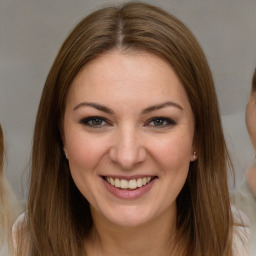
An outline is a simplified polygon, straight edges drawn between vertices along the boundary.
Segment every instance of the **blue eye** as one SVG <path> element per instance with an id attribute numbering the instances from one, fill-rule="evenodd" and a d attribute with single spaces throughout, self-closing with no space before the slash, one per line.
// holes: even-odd
<path id="1" fill-rule="evenodd" d="M 157 127 L 162 128 L 168 126 L 175 125 L 176 123 L 176 122 L 169 118 L 157 117 L 153 117 L 155 118 L 150 119 L 147 125 L 153 127 Z"/>
<path id="2" fill-rule="evenodd" d="M 95 116 L 96 117 L 89 117 L 81 120 L 80 123 L 87 126 L 95 128 L 100 128 L 100 127 L 108 125 L 108 122 L 103 118 Z"/>

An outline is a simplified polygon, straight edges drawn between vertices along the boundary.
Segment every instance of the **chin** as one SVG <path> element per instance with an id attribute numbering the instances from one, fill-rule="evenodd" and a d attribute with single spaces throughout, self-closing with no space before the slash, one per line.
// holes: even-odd
<path id="1" fill-rule="evenodd" d="M 109 213 L 109 216 L 105 215 L 106 220 L 107 219 L 113 224 L 120 227 L 131 228 L 133 228 L 141 226 L 151 221 L 154 217 L 153 213 L 148 212 L 144 209 L 140 210 L 135 207 L 127 207 L 126 205 L 125 209 L 121 209 L 117 214 L 115 213 Z"/>
<path id="2" fill-rule="evenodd" d="M 134 218 L 126 218 L 118 219 L 114 219 L 110 222 L 113 222 L 111 223 L 119 227 L 126 228 L 134 228 L 139 227 L 145 225 L 148 221 L 144 219 L 139 218 L 141 219 L 136 218 L 136 216 L 132 217 Z"/>

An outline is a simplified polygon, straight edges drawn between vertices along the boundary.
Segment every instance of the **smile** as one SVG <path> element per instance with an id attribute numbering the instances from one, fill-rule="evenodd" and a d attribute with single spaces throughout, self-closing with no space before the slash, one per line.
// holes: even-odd
<path id="1" fill-rule="evenodd" d="M 146 177 L 135 179 L 128 180 L 124 179 L 115 178 L 109 177 L 105 177 L 105 179 L 108 183 L 114 187 L 122 189 L 127 189 L 134 190 L 136 189 L 144 186 L 151 182 L 154 178 L 155 177 Z"/>

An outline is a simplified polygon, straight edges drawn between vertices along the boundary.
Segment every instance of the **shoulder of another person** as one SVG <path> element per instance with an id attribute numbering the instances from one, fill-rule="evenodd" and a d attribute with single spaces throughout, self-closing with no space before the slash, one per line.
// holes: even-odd
<path id="1" fill-rule="evenodd" d="M 26 244 L 27 239 L 25 234 L 26 220 L 27 216 L 25 212 L 21 214 L 20 214 L 15 221 L 12 227 L 12 236 L 14 252 L 14 255 L 17 255 L 18 247 L 18 241 L 22 243 L 22 244 Z"/>
<path id="2" fill-rule="evenodd" d="M 231 207 L 232 211 L 233 217 L 234 222 L 233 245 L 234 256 L 249 256 L 249 239 L 250 233 L 249 224 L 249 220 L 247 216 L 241 211 L 234 206 Z"/>
<path id="3" fill-rule="evenodd" d="M 24 223 L 25 225 L 26 219 L 25 221 L 26 217 L 26 213 L 24 212 L 18 216 L 13 225 L 12 229 L 12 233 L 14 233 L 18 231 L 21 226 L 23 226 Z"/>

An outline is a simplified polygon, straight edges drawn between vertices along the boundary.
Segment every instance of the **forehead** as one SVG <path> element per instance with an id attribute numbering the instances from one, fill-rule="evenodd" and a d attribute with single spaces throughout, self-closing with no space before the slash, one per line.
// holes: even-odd
<path id="1" fill-rule="evenodd" d="M 181 82 L 169 63 L 162 58 L 153 54 L 141 51 L 142 52 L 122 52 L 118 50 L 106 53 L 93 60 L 83 67 L 83 68 L 77 75 L 71 84 L 71 85 L 68 95 L 68 101 L 96 100 L 111 101 L 111 98 L 120 103 L 128 103 L 131 101 L 140 101 L 142 103 L 149 100 L 157 104 L 159 100 L 169 100 L 172 98 L 185 104 L 189 104 L 185 90 Z"/>

